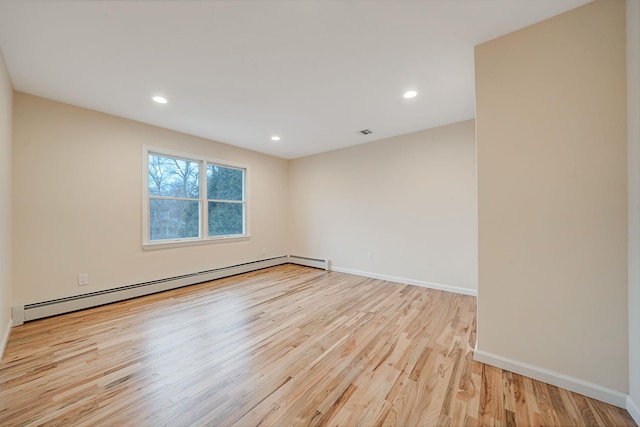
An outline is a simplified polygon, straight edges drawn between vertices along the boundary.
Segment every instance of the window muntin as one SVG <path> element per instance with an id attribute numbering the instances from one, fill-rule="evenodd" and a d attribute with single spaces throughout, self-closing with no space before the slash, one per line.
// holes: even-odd
<path id="1" fill-rule="evenodd" d="M 239 166 L 183 154 L 179 155 L 145 147 L 146 180 L 145 187 L 146 199 L 144 217 L 143 247 L 165 244 L 202 242 L 248 237 L 246 189 L 246 167 Z"/>

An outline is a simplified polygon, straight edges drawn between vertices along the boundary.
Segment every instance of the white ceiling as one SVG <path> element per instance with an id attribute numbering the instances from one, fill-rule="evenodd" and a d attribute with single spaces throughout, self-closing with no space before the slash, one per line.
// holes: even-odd
<path id="1" fill-rule="evenodd" d="M 0 45 L 16 90 L 282 157 L 294 158 L 474 118 L 473 46 L 589 2 L 591 0 L 468 0 L 236 1 L 0 1 Z M 418 97 L 406 101 L 401 95 L 407 88 L 419 91 Z M 159 93 L 171 102 L 158 106 L 149 99 Z M 357 135 L 358 130 L 369 128 L 375 133 L 368 136 Z M 274 133 L 282 137 L 278 143 L 269 140 Z"/>

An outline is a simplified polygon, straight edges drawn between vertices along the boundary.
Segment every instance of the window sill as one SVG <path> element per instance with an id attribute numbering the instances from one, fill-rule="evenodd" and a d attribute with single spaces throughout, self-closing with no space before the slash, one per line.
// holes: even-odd
<path id="1" fill-rule="evenodd" d="M 144 251 L 151 250 L 155 250 L 204 245 L 250 240 L 251 235 L 243 235 L 239 236 L 231 236 L 189 240 L 168 240 L 159 242 L 147 243 L 142 244 L 142 248 Z"/>

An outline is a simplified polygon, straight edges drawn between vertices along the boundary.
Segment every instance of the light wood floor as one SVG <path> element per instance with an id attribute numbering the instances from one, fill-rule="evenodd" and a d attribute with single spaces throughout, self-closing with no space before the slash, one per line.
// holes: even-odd
<path id="1" fill-rule="evenodd" d="M 473 361 L 476 302 L 472 297 L 292 265 L 285 265 L 226 279 L 33 322 L 14 328 L 0 366 L 0 426 L 20 425 L 215 426 L 295 425 L 370 426 L 480 426 L 588 425 L 617 426 L 635 425 L 626 411 L 580 395 Z"/>

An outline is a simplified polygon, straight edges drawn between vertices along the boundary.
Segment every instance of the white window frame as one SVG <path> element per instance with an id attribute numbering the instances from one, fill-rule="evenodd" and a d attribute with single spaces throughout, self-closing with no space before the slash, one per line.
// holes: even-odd
<path id="1" fill-rule="evenodd" d="M 187 246 L 246 240 L 250 240 L 249 187 L 249 166 L 237 163 L 208 157 L 191 153 L 186 153 L 158 147 L 143 145 L 142 190 L 142 250 L 151 250 Z M 149 166 L 148 162 L 150 154 L 154 154 L 191 161 L 199 163 L 199 223 L 200 237 L 192 238 L 182 238 L 151 241 L 150 236 L 150 207 L 148 189 Z M 208 236 L 208 209 L 207 180 L 207 168 L 209 164 L 238 169 L 242 169 L 244 173 L 243 181 L 244 233 L 240 235 Z"/>

